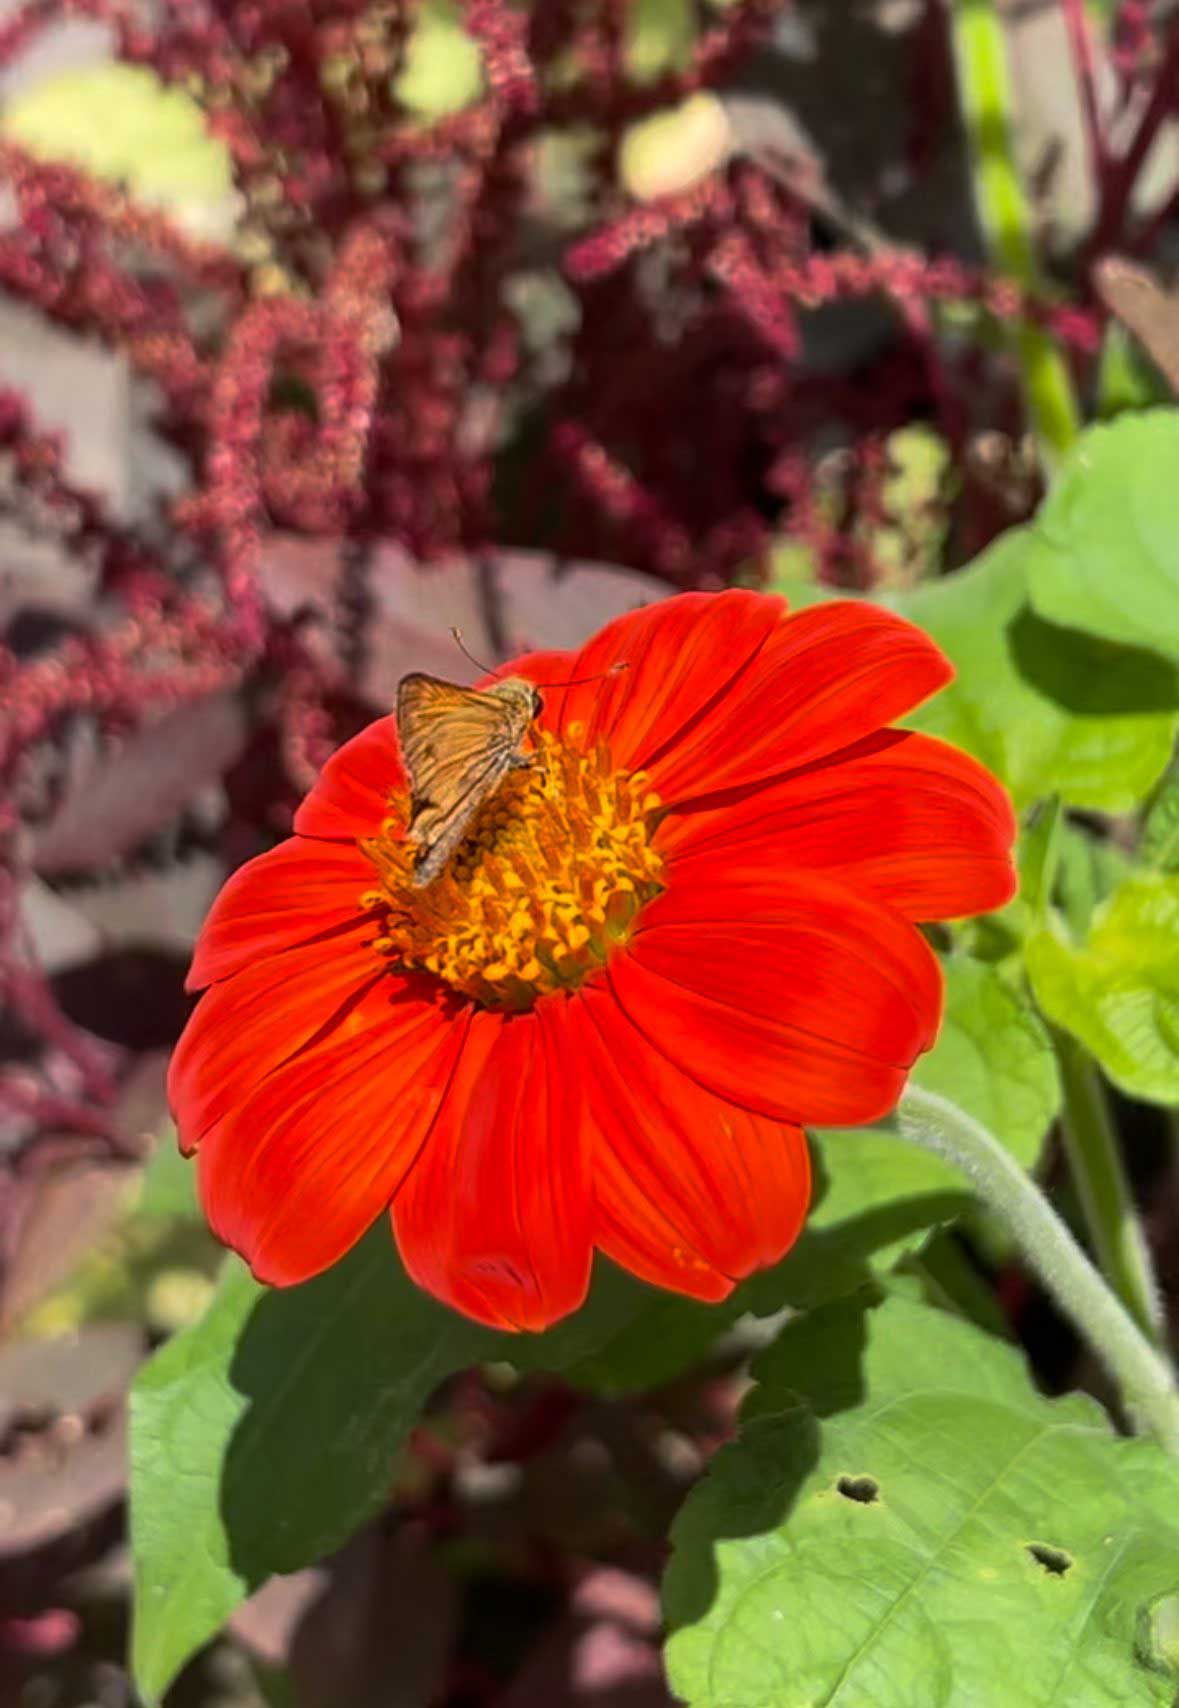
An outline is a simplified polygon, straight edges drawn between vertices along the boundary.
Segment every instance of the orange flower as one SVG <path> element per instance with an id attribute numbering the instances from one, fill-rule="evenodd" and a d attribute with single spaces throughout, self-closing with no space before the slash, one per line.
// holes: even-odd
<path id="1" fill-rule="evenodd" d="M 580 1305 L 596 1248 L 647 1281 L 706 1299 L 725 1297 L 737 1279 L 780 1258 L 798 1234 L 809 1202 L 805 1125 L 869 1123 L 893 1108 L 915 1058 L 934 1042 L 942 1010 L 939 967 L 916 924 L 995 908 L 1013 894 L 1011 806 L 998 784 L 973 760 L 931 738 L 882 727 L 951 680 L 951 665 L 922 631 L 869 605 L 837 601 L 790 615 L 775 598 L 737 591 L 677 597 L 613 621 L 577 654 L 533 653 L 508 667 L 546 689 L 535 732 L 542 763 L 512 773 L 480 811 L 447 870 L 425 889 L 408 884 L 407 793 L 393 717 L 381 718 L 332 757 L 294 819 L 294 837 L 237 871 L 216 901 L 196 947 L 189 985 L 207 987 L 171 1062 L 170 1094 L 185 1151 L 198 1153 L 200 1192 L 211 1227 L 268 1283 L 295 1284 L 337 1261 L 387 1208 L 407 1270 L 426 1289 L 474 1318 L 499 1326 L 540 1329 Z M 601 672 L 623 659 L 626 672 L 560 689 L 545 684 Z"/>

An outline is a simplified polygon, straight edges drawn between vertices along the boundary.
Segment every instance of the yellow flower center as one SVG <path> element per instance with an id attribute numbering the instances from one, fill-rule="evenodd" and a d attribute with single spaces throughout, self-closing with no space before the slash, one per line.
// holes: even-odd
<path id="1" fill-rule="evenodd" d="M 360 844 L 377 871 L 380 887 L 361 896 L 361 905 L 378 913 L 377 950 L 402 966 L 425 969 L 485 1006 L 523 1011 L 546 993 L 577 987 L 624 942 L 641 907 L 662 889 L 663 863 L 651 840 L 660 802 L 643 773 L 614 770 L 604 747 L 587 754 L 544 731 L 536 731 L 534 765 L 511 772 L 476 812 L 467 833 L 441 874 L 426 887 L 415 888 L 410 880 L 417 848 L 402 838 L 407 802 L 396 799 L 379 835 Z"/>

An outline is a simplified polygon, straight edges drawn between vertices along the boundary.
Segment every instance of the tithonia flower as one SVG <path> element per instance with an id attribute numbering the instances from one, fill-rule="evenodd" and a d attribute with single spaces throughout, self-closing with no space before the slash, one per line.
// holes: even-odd
<path id="1" fill-rule="evenodd" d="M 267 1283 L 295 1284 L 333 1264 L 387 1211 L 406 1268 L 421 1286 L 472 1317 L 503 1327 L 541 1329 L 583 1301 L 595 1248 L 646 1281 L 712 1301 L 792 1245 L 809 1204 L 806 1126 L 867 1123 L 889 1112 L 940 1023 L 939 965 L 916 924 L 992 909 L 1012 896 L 1012 811 L 1001 788 L 976 761 L 927 736 L 883 727 L 950 681 L 952 667 L 924 632 L 864 603 L 832 602 L 790 615 L 778 598 L 738 591 L 675 597 L 613 621 L 577 653 L 531 653 L 505 669 L 542 687 L 533 766 L 512 772 L 481 809 L 445 871 L 426 887 L 413 886 L 407 785 L 393 716 L 377 721 L 333 755 L 294 818 L 294 837 L 239 869 L 218 897 L 197 944 L 189 985 L 206 988 L 173 1057 L 169 1089 L 184 1149 L 197 1154 L 201 1198 L 211 1226 Z"/>

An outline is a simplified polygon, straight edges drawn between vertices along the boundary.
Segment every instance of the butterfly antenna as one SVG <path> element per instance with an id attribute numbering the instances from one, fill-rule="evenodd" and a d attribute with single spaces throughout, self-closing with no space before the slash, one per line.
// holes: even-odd
<path id="1" fill-rule="evenodd" d="M 617 661 L 606 670 L 580 678 L 537 684 L 543 688 L 562 688 L 590 683 L 618 675 L 629 668 L 629 661 Z"/>
<path id="2" fill-rule="evenodd" d="M 487 665 L 475 657 L 465 645 L 460 629 L 453 625 L 449 631 L 451 636 L 464 656 L 481 671 L 487 674 L 492 674 L 497 667 Z"/>
<path id="3" fill-rule="evenodd" d="M 546 688 L 561 688 L 589 683 L 614 676 L 629 668 L 628 661 L 617 661 L 604 671 L 580 678 L 545 683 L 537 685 Z M 488 666 L 474 656 L 465 645 L 459 627 L 452 626 L 449 631 L 456 644 L 467 659 L 479 669 L 487 674 L 493 674 L 496 667 Z"/>

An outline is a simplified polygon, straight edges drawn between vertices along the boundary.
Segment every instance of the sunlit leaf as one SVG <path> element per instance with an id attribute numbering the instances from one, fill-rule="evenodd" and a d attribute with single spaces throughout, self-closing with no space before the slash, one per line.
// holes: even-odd
<path id="1" fill-rule="evenodd" d="M 1086 933 L 1095 910 L 1133 870 L 1133 862 L 1128 854 L 1112 841 L 1076 824 L 1068 824 L 1064 828 L 1060 843 L 1056 889 L 1060 906 L 1072 932 L 1079 938 Z"/>
<path id="2" fill-rule="evenodd" d="M 1043 618 L 1110 640 L 1179 658 L 1179 484 L 1174 477 L 1179 461 L 1179 410 L 1169 408 L 1128 415 L 1111 424 L 1092 427 L 1077 444 L 1037 516 L 1028 540 L 1027 563 L 1031 601 Z"/>
<path id="3" fill-rule="evenodd" d="M 1179 685 L 1173 666 L 1151 653 L 1049 623 L 1030 609 L 1026 589 L 1028 531 L 1012 530 L 970 567 L 917 589 L 896 607 L 930 632 L 957 666 L 957 680 L 914 715 L 913 724 L 972 752 L 1003 779 L 1020 807 L 1052 793 L 1071 805 L 1112 812 L 1127 811 L 1143 799 L 1165 768 L 1173 745 Z"/>
<path id="4" fill-rule="evenodd" d="M 1026 1167 L 1035 1162 L 1047 1129 L 1059 1109 L 1060 1093 L 1055 1058 L 1045 1029 L 1027 1000 L 992 967 L 957 955 L 946 962 L 946 1005 L 941 1033 L 933 1051 L 918 1060 L 912 1076 L 917 1084 L 952 1099 L 996 1135 Z"/>
<path id="5" fill-rule="evenodd" d="M 1129 877 L 1096 911 L 1084 946 L 1076 949 L 1052 926 L 1035 933 L 1026 943 L 1026 963 L 1038 1005 L 1050 1020 L 1075 1035 L 1096 1057 L 1112 1080 L 1130 1095 L 1169 1105 L 1179 1104 L 1179 878 L 1156 873 Z"/>
<path id="6" fill-rule="evenodd" d="M 272 1573 L 297 1569 L 339 1546 L 386 1498 L 393 1456 L 443 1377 L 479 1362 L 510 1359 L 520 1366 L 562 1370 L 605 1346 L 655 1294 L 606 1267 L 585 1310 L 542 1337 L 489 1332 L 433 1301 L 409 1282 L 382 1227 L 325 1275 L 288 1292 L 264 1289 L 234 1259 L 208 1315 L 164 1346 L 138 1375 L 132 1393 L 132 1531 L 135 1568 L 134 1673 L 143 1696 L 156 1701 L 188 1657 L 217 1630 L 233 1608 Z"/>
<path id="7" fill-rule="evenodd" d="M 159 1696 L 188 1657 L 217 1631 L 233 1608 L 272 1573 L 297 1569 L 337 1546 L 386 1500 L 392 1461 L 436 1386 L 452 1372 L 491 1361 L 567 1373 L 572 1380 L 611 1392 L 631 1391 L 677 1375 L 703 1353 L 740 1313 L 829 1298 L 861 1285 L 877 1252 L 902 1247 L 937 1221 L 950 1219 L 971 1201 L 964 1184 L 947 1166 L 891 1135 L 870 1131 L 823 1134 L 817 1148 L 818 1203 L 802 1240 L 779 1268 L 751 1279 L 720 1307 L 655 1292 L 602 1263 L 587 1307 L 543 1336 L 494 1334 L 436 1304 L 407 1280 L 382 1227 L 328 1274 L 297 1288 L 275 1292 L 256 1285 L 233 1260 L 206 1318 L 162 1347 L 137 1377 L 132 1397 L 131 1516 L 136 1579 L 133 1655 L 139 1689 L 150 1700 Z"/>
<path id="8" fill-rule="evenodd" d="M 1018 1355 L 965 1325 L 900 1300 L 871 1313 L 842 1306 L 790 1327 L 760 1363 L 763 1380 L 739 1439 L 719 1454 L 679 1515 L 665 1588 L 671 1689 L 691 1708 L 731 1708 L 754 1703 L 796 1708 L 837 1700 L 848 1708 L 970 1708 L 983 1703 L 1018 1703 L 1020 1708 L 1172 1703 L 1178 1678 L 1168 1644 L 1167 1605 L 1179 1581 L 1179 1467 L 1150 1442 L 1117 1440 L 1087 1401 L 1046 1402 L 1029 1386 Z"/>
<path id="9" fill-rule="evenodd" d="M 898 1295 L 882 1298 L 866 1290 L 858 1295 L 829 1302 L 788 1321 L 773 1343 L 755 1359 L 752 1371 L 757 1383 L 742 1407 L 742 1421 L 792 1409 L 802 1402 L 823 1418 L 857 1407 L 884 1394 L 897 1398 L 909 1393 L 944 1389 L 1021 1408 L 1043 1404 L 1029 1382 L 1026 1360 L 1015 1347 L 942 1310 Z M 1085 1395 L 1074 1395 L 1053 1403 L 1053 1414 L 1093 1427 L 1107 1427 L 1100 1407 Z"/>
<path id="10" fill-rule="evenodd" d="M 1141 857 L 1148 865 L 1167 873 L 1179 873 L 1179 767 L 1173 767 L 1164 778 L 1152 802 L 1144 824 L 1139 850 Z"/>
<path id="11" fill-rule="evenodd" d="M 1042 804 L 1023 831 L 1019 843 L 1019 889 L 1022 900 L 1033 916 L 1041 916 L 1049 904 L 1056 882 L 1064 824 L 1059 799 L 1051 798 Z"/>

